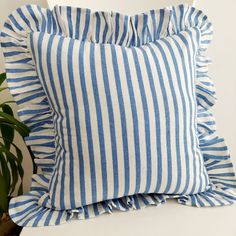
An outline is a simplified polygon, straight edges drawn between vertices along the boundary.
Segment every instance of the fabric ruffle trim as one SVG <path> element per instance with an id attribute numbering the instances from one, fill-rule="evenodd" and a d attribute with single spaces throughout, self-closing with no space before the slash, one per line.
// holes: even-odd
<path id="1" fill-rule="evenodd" d="M 20 118 L 31 130 L 30 136 L 26 138 L 26 143 L 30 146 L 36 157 L 36 163 L 42 170 L 42 174 L 33 175 L 30 193 L 11 199 L 9 211 L 11 218 L 18 224 L 24 226 L 34 226 L 57 225 L 72 219 L 84 219 L 93 217 L 107 212 L 111 213 L 114 208 L 123 211 L 142 208 L 149 205 L 158 205 L 164 203 L 169 198 L 177 198 L 179 203 L 186 205 L 199 207 L 228 205 L 236 201 L 236 180 L 227 147 L 223 139 L 216 135 L 214 117 L 208 110 L 216 101 L 214 86 L 208 74 L 208 66 L 210 61 L 204 54 L 207 47 L 211 41 L 212 35 L 212 26 L 204 13 L 190 6 L 184 5 L 149 12 L 133 16 L 126 16 L 119 13 L 95 12 L 86 9 L 56 6 L 52 11 L 33 5 L 28 5 L 18 9 L 10 15 L 1 34 L 1 42 L 6 62 L 7 81 L 11 92 L 20 108 L 18 113 Z M 48 207 L 42 207 L 47 200 L 48 186 L 55 164 L 54 127 L 51 108 L 43 89 L 37 77 L 32 58 L 27 48 L 27 36 L 30 32 L 39 31 L 56 34 L 97 43 L 112 43 L 128 47 L 139 46 L 166 36 L 174 34 L 192 27 L 198 27 L 201 31 L 201 41 L 196 60 L 197 65 L 196 74 L 196 98 L 198 106 L 197 127 L 200 148 L 203 155 L 205 166 L 210 179 L 211 187 L 207 192 L 187 196 L 150 194 L 142 194 L 105 201 L 76 209 L 63 211 L 57 211 Z"/>

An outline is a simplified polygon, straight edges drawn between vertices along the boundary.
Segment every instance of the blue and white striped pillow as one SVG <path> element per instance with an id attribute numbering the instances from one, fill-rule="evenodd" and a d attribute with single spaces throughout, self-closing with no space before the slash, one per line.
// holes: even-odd
<path id="1" fill-rule="evenodd" d="M 201 11 L 189 6 L 182 5 L 175 7 L 153 11 L 133 16 L 127 16 L 117 13 L 95 12 L 85 9 L 66 7 L 55 7 L 52 11 L 29 5 L 20 8 L 10 15 L 1 34 L 1 43 L 6 61 L 6 68 L 9 88 L 20 108 L 19 113 L 20 118 L 31 130 L 30 136 L 25 139 L 36 157 L 36 163 L 43 173 L 34 175 L 30 192 L 11 200 L 9 212 L 15 223 L 25 226 L 53 225 L 62 223 L 73 218 L 85 219 L 109 212 L 114 208 L 125 211 L 163 203 L 169 198 L 177 198 L 179 203 L 194 206 L 215 206 L 231 204 L 236 200 L 234 190 L 236 186 L 235 176 L 228 151 L 223 139 L 216 135 L 214 118 L 208 109 L 215 103 L 215 90 L 207 68 L 209 61 L 204 54 L 212 35 L 212 25 Z M 77 60 L 84 62 L 77 65 Z"/>
<path id="2" fill-rule="evenodd" d="M 33 56 L 37 70 L 38 76 L 48 99 L 52 112 L 55 135 L 56 164 L 50 182 L 49 193 L 45 194 L 43 204 L 45 206 L 50 203 L 52 207 L 59 210 L 72 209 L 98 202 L 138 194 L 156 193 L 173 194 L 195 194 L 209 189 L 209 183 L 198 141 L 196 126 L 197 107 L 195 89 L 195 60 L 200 41 L 200 32 L 196 27 L 188 31 L 183 31 L 175 36 L 167 37 L 139 47 L 127 48 L 112 44 L 96 44 L 43 33 L 31 33 L 28 47 Z"/>

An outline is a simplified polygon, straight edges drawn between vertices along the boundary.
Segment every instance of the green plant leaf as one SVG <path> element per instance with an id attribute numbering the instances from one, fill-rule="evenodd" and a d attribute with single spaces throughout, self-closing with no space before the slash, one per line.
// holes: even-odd
<path id="1" fill-rule="evenodd" d="M 15 144 L 13 142 L 9 143 L 12 145 L 17 149 L 19 149 L 19 147 Z M 0 136 L 1 139 L 4 139 L 2 138 L 4 137 Z M 10 140 L 6 138 L 8 141 Z M 0 145 L 1 146 L 2 145 L 3 147 L 3 144 Z"/>
<path id="2" fill-rule="evenodd" d="M 23 156 L 21 150 L 15 145 L 14 145 L 16 152 L 17 157 L 20 163 L 22 163 L 23 159 Z"/>
<path id="3" fill-rule="evenodd" d="M 23 182 L 21 182 L 21 183 L 18 190 L 18 195 L 22 195 L 23 193 Z"/>
<path id="4" fill-rule="evenodd" d="M 14 131 L 17 131 L 23 138 L 29 135 L 29 131 L 28 127 L 16 119 L 15 118 L 11 107 L 10 106 L 11 103 L 16 103 L 13 101 L 6 101 L 0 104 L 0 131 L 1 135 L 0 138 L 4 143 L 0 142 L 0 191 L 1 189 L 0 198 L 0 219 L 4 212 L 7 212 L 8 208 L 9 201 L 9 197 L 16 189 L 17 184 L 19 181 L 19 186 L 17 191 L 19 195 L 23 193 L 23 183 L 24 171 L 22 167 L 23 156 L 21 150 L 13 143 L 14 137 Z M 6 79 L 6 73 L 2 73 L 0 76 L 0 92 L 8 88 L 1 85 Z M 15 150 L 15 153 L 12 153 L 12 146 Z"/>
<path id="5" fill-rule="evenodd" d="M 2 111 L 9 115 L 12 115 L 10 116 L 14 117 L 14 114 L 12 109 L 9 105 L 5 104 L 2 106 Z"/>
<path id="6" fill-rule="evenodd" d="M 18 179 L 18 174 L 17 165 L 15 161 L 9 158 L 9 161 L 11 169 L 12 177 L 12 181 L 10 190 L 9 195 L 10 196 L 14 191 L 19 178 Z"/>
<path id="7" fill-rule="evenodd" d="M 20 149 L 16 149 L 17 160 L 19 161 L 18 164 L 18 172 L 23 182 L 24 170 L 25 169 L 23 169 L 21 164 L 23 159 L 23 157 L 22 153 Z"/>
<path id="8" fill-rule="evenodd" d="M 0 208 L 2 212 L 7 212 L 8 210 L 8 195 L 6 191 L 4 191 L 5 187 L 5 180 L 3 175 L 0 175 L 0 187 L 1 191 L 0 198 Z"/>
<path id="9" fill-rule="evenodd" d="M 5 120 L 5 122 L 13 124 L 21 129 L 22 129 L 23 132 L 25 132 L 26 136 L 28 135 L 30 130 L 29 131 L 28 127 L 13 117 L 12 116 L 0 111 L 0 117 L 4 118 Z"/>
<path id="10" fill-rule="evenodd" d="M 7 155 L 8 161 L 10 157 L 11 159 L 16 161 L 20 166 L 21 164 L 21 163 L 13 153 L 6 149 L 4 145 L 1 145 L 1 142 L 0 145 L 0 152 L 5 153 Z"/>
<path id="11" fill-rule="evenodd" d="M 29 151 L 33 166 L 33 174 L 36 174 L 37 172 L 37 166 L 34 160 L 35 158 L 35 157 L 30 147 L 28 146 L 27 145 L 28 151 Z"/>
<path id="12" fill-rule="evenodd" d="M 1 124 L 0 127 L 1 132 L 3 140 L 4 140 L 5 145 L 8 150 L 10 150 L 10 143 L 12 143 L 14 138 L 14 128 L 3 124 Z M 13 111 L 12 110 L 10 106 L 6 104 L 2 106 L 2 111 L 11 116 L 14 117 Z"/>
<path id="13" fill-rule="evenodd" d="M 6 79 L 6 73 L 2 73 L 1 75 L 0 73 L 0 87 L 2 84 Z"/>
<path id="14" fill-rule="evenodd" d="M 21 159 L 22 154 L 20 150 L 17 151 L 18 155 L 20 155 L 19 160 L 14 154 L 5 148 L 5 146 L 0 146 L 0 152 L 5 153 L 5 154 L 7 157 L 11 167 L 12 179 L 12 183 L 10 195 L 15 189 L 15 187 L 18 180 L 18 176 L 20 176 L 21 180 L 21 184 L 23 181 L 24 171 L 22 167 L 20 159 Z M 19 189 L 20 193 L 22 187 L 20 185 Z"/>
<path id="15" fill-rule="evenodd" d="M 0 163 L 2 175 L 4 176 L 5 182 L 5 186 L 4 184 L 5 190 L 3 191 L 6 191 L 8 193 L 10 189 L 11 181 L 11 173 L 8 166 L 8 162 L 7 157 L 6 159 L 4 155 L 1 151 L 0 153 Z"/>
<path id="16" fill-rule="evenodd" d="M 20 127 L 28 133 L 29 132 L 29 128 L 25 125 L 10 115 L 5 113 L 1 111 L 0 112 L 0 117 L 3 117 L 4 118 L 9 122 L 16 125 L 16 126 Z"/>
<path id="17" fill-rule="evenodd" d="M 9 126 L 15 129 L 23 138 L 27 136 L 28 136 L 25 131 L 11 123 L 6 122 L 4 119 L 0 119 L 0 126 L 3 125 Z"/>
<path id="18" fill-rule="evenodd" d="M 10 146 L 11 145 L 15 148 L 17 155 L 17 157 L 20 163 L 22 163 L 23 157 L 22 153 L 20 149 L 17 145 L 12 142 L 10 142 Z M 0 146 L 3 146 L 2 142 L 1 144 L 0 142 Z M 1 139 L 3 137 L 1 136 L 0 136 Z M 8 138 L 7 141 L 10 141 Z"/>

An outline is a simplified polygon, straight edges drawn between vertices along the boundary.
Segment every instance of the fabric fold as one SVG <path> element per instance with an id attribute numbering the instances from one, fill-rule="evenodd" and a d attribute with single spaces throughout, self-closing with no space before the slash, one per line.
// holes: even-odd
<path id="1" fill-rule="evenodd" d="M 173 33 L 177 33 L 190 27 L 198 27 L 201 32 L 200 44 L 196 59 L 196 98 L 198 106 L 197 119 L 197 129 L 200 149 L 204 158 L 204 162 L 211 184 L 211 188 L 205 192 L 193 195 L 179 197 L 178 202 L 185 205 L 201 207 L 206 206 L 219 206 L 232 204 L 236 199 L 235 189 L 236 187 L 236 182 L 235 173 L 233 169 L 233 165 L 230 159 L 228 148 L 223 138 L 218 137 L 216 133 L 216 126 L 214 117 L 209 110 L 215 103 L 217 98 L 216 97 L 215 88 L 212 80 L 209 75 L 208 68 L 211 61 L 205 54 L 208 46 L 211 42 L 213 33 L 213 28 L 211 23 L 203 12 L 192 7 L 181 5 L 182 6 L 170 8 L 172 14 L 170 26 L 170 31 Z"/>

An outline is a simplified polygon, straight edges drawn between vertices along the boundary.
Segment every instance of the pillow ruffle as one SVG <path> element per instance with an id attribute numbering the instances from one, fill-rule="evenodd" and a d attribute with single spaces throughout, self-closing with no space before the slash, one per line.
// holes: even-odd
<path id="1" fill-rule="evenodd" d="M 65 7 L 56 6 L 52 11 L 33 5 L 27 5 L 18 9 L 10 15 L 1 34 L 1 42 L 6 62 L 7 81 L 11 92 L 20 108 L 18 113 L 20 118 L 31 130 L 30 135 L 26 138 L 26 142 L 31 148 L 36 158 L 36 165 L 42 169 L 42 174 L 33 175 L 30 193 L 11 199 L 9 211 L 12 219 L 18 224 L 24 226 L 34 226 L 55 225 L 63 223 L 71 219 L 84 219 L 96 216 L 106 212 L 111 213 L 113 209 L 125 211 L 133 209 L 138 209 L 150 205 L 158 205 L 165 202 L 169 198 L 178 198 L 179 203 L 192 206 L 215 206 L 232 204 L 236 199 L 236 195 L 234 191 L 236 184 L 235 176 L 226 145 L 223 139 L 217 136 L 215 130 L 215 121 L 209 109 L 216 101 L 214 86 L 211 79 L 208 75 L 208 65 L 211 61 L 203 55 L 212 38 L 212 26 L 205 15 L 200 11 L 190 6 L 185 5 L 153 11 L 133 16 L 125 16 L 119 13 L 97 12 L 92 12 L 88 9 Z M 31 32 L 39 31 L 56 34 L 97 43 L 112 43 L 129 47 L 139 46 L 176 33 L 192 27 L 198 27 L 201 31 L 201 41 L 196 60 L 197 65 L 196 74 L 196 98 L 198 106 L 197 129 L 199 140 L 199 145 L 203 155 L 204 161 L 211 183 L 211 188 L 206 192 L 188 196 L 151 194 L 142 194 L 110 200 L 71 210 L 59 211 L 50 208 L 48 196 L 48 187 L 55 164 L 55 137 L 51 106 L 38 79 L 33 60 L 27 48 L 27 35 Z"/>
<path id="2" fill-rule="evenodd" d="M 196 58 L 196 98 L 198 106 L 197 117 L 197 129 L 200 149 L 204 159 L 204 163 L 211 183 L 211 187 L 207 192 L 180 197 L 178 198 L 178 202 L 185 205 L 201 207 L 206 206 L 219 206 L 232 204 L 236 199 L 236 195 L 235 191 L 236 187 L 236 180 L 232 162 L 231 161 L 227 145 L 225 143 L 224 139 L 217 136 L 216 131 L 215 121 L 213 116 L 209 110 L 216 102 L 216 96 L 214 84 L 208 73 L 208 67 L 211 62 L 209 58 L 205 56 L 206 49 L 211 42 L 213 33 L 212 25 L 205 14 L 201 11 L 189 6 L 181 5 L 177 7 L 171 7 L 170 9 L 172 13 L 169 31 L 174 34 L 192 27 L 197 27 L 201 30 L 201 35 L 199 49 Z"/>
<path id="3" fill-rule="evenodd" d="M 95 43 L 106 43 L 120 45 L 128 47 L 138 46 L 152 42 L 168 35 L 168 30 L 171 14 L 168 9 L 151 10 L 145 13 L 132 16 L 125 15 L 115 12 L 93 12 L 89 9 L 77 8 L 73 8 L 69 6 L 56 6 L 53 10 L 57 17 L 58 21 L 62 27 L 65 36 L 72 38 Z"/>

